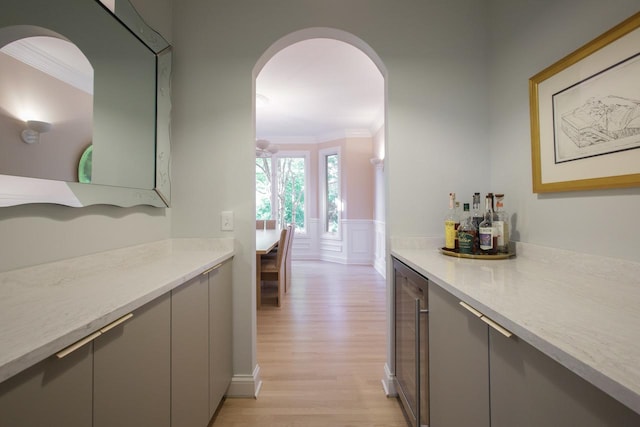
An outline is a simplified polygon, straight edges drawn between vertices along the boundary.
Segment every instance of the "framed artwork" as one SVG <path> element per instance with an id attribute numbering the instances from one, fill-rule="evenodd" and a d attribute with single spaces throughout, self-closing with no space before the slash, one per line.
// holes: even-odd
<path id="1" fill-rule="evenodd" d="M 534 193 L 601 189 L 640 186 L 640 12 L 618 25 L 569 55 L 529 79 L 533 186 Z"/>

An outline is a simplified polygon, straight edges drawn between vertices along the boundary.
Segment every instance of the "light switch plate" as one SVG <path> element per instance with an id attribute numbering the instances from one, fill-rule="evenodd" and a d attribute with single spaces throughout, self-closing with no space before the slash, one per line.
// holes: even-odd
<path id="1" fill-rule="evenodd" d="M 234 227 L 234 222 L 233 211 L 222 211 L 221 214 L 221 230 L 224 231 L 233 231 Z"/>

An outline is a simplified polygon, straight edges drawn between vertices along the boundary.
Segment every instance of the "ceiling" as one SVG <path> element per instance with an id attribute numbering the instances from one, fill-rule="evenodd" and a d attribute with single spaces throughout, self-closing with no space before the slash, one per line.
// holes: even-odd
<path id="1" fill-rule="evenodd" d="M 352 45 L 336 40 L 319 38 L 302 41 L 285 48 L 273 56 L 260 72 L 256 80 L 256 139 L 266 139 L 275 144 L 298 143 L 314 143 L 351 135 L 372 135 L 384 122 L 384 82 L 381 73 L 368 56 Z"/>
<path id="2" fill-rule="evenodd" d="M 347 136 L 370 136 L 380 128 L 384 119 L 384 82 L 381 73 L 368 56 L 350 44 L 332 39 L 318 38 L 295 43 L 280 51 L 269 60 L 260 72 L 256 80 L 256 139 L 266 139 L 275 144 L 298 143 L 315 143 Z M 93 70 L 84 55 L 73 44 L 52 37 L 34 37 L 7 45 L 3 51 L 91 94 L 93 83 Z"/>

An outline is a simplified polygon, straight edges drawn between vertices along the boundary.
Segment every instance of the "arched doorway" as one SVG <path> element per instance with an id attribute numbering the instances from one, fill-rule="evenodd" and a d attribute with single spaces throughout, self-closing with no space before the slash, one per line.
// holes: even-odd
<path id="1" fill-rule="evenodd" d="M 310 28 L 290 34 L 280 39 L 265 51 L 256 64 L 253 70 L 254 116 L 254 135 L 256 140 L 268 140 L 272 147 L 276 144 L 278 152 L 271 157 L 267 168 L 266 160 L 260 159 L 256 162 L 266 162 L 261 171 L 273 173 L 278 167 L 276 159 L 305 154 L 313 172 L 307 172 L 316 182 L 316 187 L 312 184 L 305 198 L 306 205 L 306 215 L 294 248 L 304 252 L 304 256 L 347 263 L 352 260 L 349 250 L 359 254 L 368 249 L 371 253 L 365 255 L 383 276 L 386 269 L 385 252 L 384 163 L 386 136 L 385 120 L 386 116 L 386 69 L 380 58 L 368 44 L 352 34 L 330 28 Z M 381 98 L 379 127 L 368 136 L 372 141 L 370 150 L 365 162 L 368 169 L 368 177 L 372 195 L 370 203 L 373 216 L 365 221 L 359 221 L 356 214 L 351 217 L 344 213 L 348 209 L 343 209 L 342 221 L 337 229 L 339 238 L 323 238 L 327 234 L 327 219 L 330 215 L 329 202 L 326 198 L 328 184 L 318 177 L 322 172 L 323 158 L 334 153 L 331 144 L 319 137 L 301 136 L 302 142 L 317 148 L 306 149 L 295 143 L 295 150 L 289 149 L 286 139 L 273 139 L 274 134 L 269 135 L 259 126 L 260 103 L 273 101 L 268 94 L 260 93 L 259 80 L 261 73 L 279 54 L 307 43 L 317 42 L 321 40 L 329 40 L 347 47 L 366 57 L 380 77 Z M 267 209 L 257 199 L 258 213 L 266 213 L 281 223 L 290 221 L 289 217 L 284 221 L 279 213 L 278 198 L 272 193 L 268 201 L 270 205 Z M 339 248 L 344 257 L 339 259 L 323 258 L 327 255 L 321 249 L 325 246 Z M 347 205 L 351 212 L 358 211 L 351 202 L 338 198 L 342 208 Z M 357 134 L 344 132 L 345 139 L 358 138 Z M 348 197 L 349 188 L 341 193 Z M 346 154 L 347 149 L 342 148 L 341 154 Z M 309 49 L 307 54 L 312 55 L 314 50 Z M 362 258 L 357 263 L 364 263 Z M 296 214 L 296 218 L 300 218 L 300 214 Z M 264 178 L 263 183 L 269 180 Z"/>
<path id="2" fill-rule="evenodd" d="M 293 33 L 277 41 L 260 57 L 253 70 L 254 114 L 254 135 L 268 150 L 257 149 L 256 172 L 258 176 L 256 200 L 256 219 L 274 219 L 281 225 L 294 222 L 301 238 L 295 247 L 299 258 L 328 260 L 346 264 L 354 263 L 365 264 L 371 262 L 381 274 L 385 274 L 384 158 L 385 154 L 386 70 L 377 54 L 362 40 L 349 33 L 331 28 L 311 28 Z M 278 168 L 288 165 L 288 160 L 298 163 L 299 183 L 295 186 L 278 181 Z M 287 195 L 280 193 L 289 188 Z M 279 151 L 273 155 L 268 151 Z"/>

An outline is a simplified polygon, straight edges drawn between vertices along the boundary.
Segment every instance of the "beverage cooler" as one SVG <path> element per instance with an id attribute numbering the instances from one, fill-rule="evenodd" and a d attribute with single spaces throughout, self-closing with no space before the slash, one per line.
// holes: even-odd
<path id="1" fill-rule="evenodd" d="M 399 396 L 406 414 L 413 426 L 422 427 L 429 425 L 429 408 L 428 381 L 429 377 L 428 360 L 428 280 L 397 260 L 393 258 L 394 272 L 394 299 L 395 349 L 395 381 Z"/>

